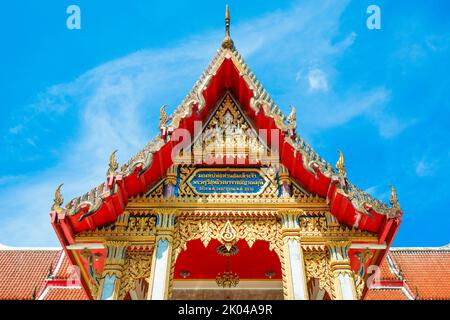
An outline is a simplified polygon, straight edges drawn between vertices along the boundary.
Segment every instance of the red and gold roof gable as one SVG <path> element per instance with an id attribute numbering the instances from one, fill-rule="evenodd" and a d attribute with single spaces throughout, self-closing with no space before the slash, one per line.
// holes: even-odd
<path id="1" fill-rule="evenodd" d="M 284 115 L 250 69 L 234 46 L 227 27 L 226 35 L 221 47 L 216 54 L 193 88 L 171 116 L 167 115 L 163 106 L 160 112 L 160 134 L 148 144 L 137 154 L 119 168 L 114 152 L 110 158 L 106 182 L 82 196 L 71 200 L 63 208 L 63 201 L 59 186 L 56 193 L 51 215 L 53 224 L 59 235 L 63 235 L 62 244 L 71 243 L 74 234 L 101 226 L 115 221 L 122 212 L 130 199 L 146 192 L 164 178 L 167 171 L 173 164 L 172 151 L 180 141 L 173 139 L 179 129 L 194 133 L 195 121 L 205 121 L 226 91 L 230 93 L 256 129 L 279 130 L 279 161 L 288 170 L 290 178 L 308 192 L 325 199 L 329 205 L 331 213 L 343 224 L 379 234 L 381 242 L 391 243 L 401 219 L 402 211 L 399 207 L 395 190 L 392 188 L 390 206 L 368 195 L 348 181 L 342 152 L 335 168 L 314 151 L 296 132 L 296 113 L 294 107 L 288 116 Z M 266 144 L 272 143 L 268 137 Z"/>

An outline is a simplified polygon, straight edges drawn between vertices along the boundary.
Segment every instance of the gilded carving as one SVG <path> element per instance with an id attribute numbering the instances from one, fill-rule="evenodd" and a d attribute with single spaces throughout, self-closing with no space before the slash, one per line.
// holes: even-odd
<path id="1" fill-rule="evenodd" d="M 156 217 L 154 216 L 130 216 L 127 229 L 126 230 L 127 232 L 146 233 L 155 233 L 156 231 Z"/>
<path id="2" fill-rule="evenodd" d="M 144 236 L 154 236 L 156 233 L 156 215 L 147 213 L 141 214 L 131 214 L 127 211 L 120 215 L 115 223 L 98 228 L 92 231 L 86 231 L 77 235 L 78 238 L 92 238 L 92 239 L 108 237 L 109 238 L 116 238 L 137 240 L 137 237 Z"/>
<path id="3" fill-rule="evenodd" d="M 115 176 L 116 174 L 116 172 L 119 166 L 115 157 L 117 150 L 116 150 L 112 152 L 110 156 L 109 161 L 108 169 L 106 175 L 109 176 Z"/>
<path id="4" fill-rule="evenodd" d="M 366 271 L 365 269 L 365 265 L 369 259 L 373 258 L 373 252 L 369 250 L 366 250 L 362 252 L 358 252 L 356 255 L 358 258 L 360 263 L 360 267 L 359 268 L 358 273 L 355 274 L 355 286 L 356 292 L 358 299 L 360 299 L 364 290 L 365 283 L 365 275 Z"/>
<path id="5" fill-rule="evenodd" d="M 60 184 L 57 188 L 55 192 L 53 203 L 51 210 L 55 211 L 59 213 L 62 211 L 61 205 L 62 206 L 64 201 L 63 197 L 61 193 L 61 189 L 63 184 Z"/>
<path id="6" fill-rule="evenodd" d="M 317 251 L 305 251 L 304 253 L 305 267 L 307 279 L 308 281 L 314 278 L 319 280 L 319 287 L 324 290 L 328 293 L 330 297 L 334 297 L 333 280 L 332 273 L 330 269 L 328 255 L 327 251 L 321 250 Z"/>
<path id="7" fill-rule="evenodd" d="M 152 257 L 152 253 L 144 251 L 145 252 L 131 252 L 127 253 L 126 262 L 124 266 L 124 270 L 120 284 L 119 295 L 119 299 L 123 299 L 128 292 L 136 288 L 136 281 L 140 279 L 145 279 L 149 278 L 151 270 Z"/>
<path id="8" fill-rule="evenodd" d="M 272 155 L 270 150 L 261 139 L 240 110 L 230 93 L 227 93 L 223 99 L 214 115 L 206 125 L 199 139 L 194 142 L 192 155 L 193 159 L 198 159 L 199 152 L 201 152 L 202 159 L 207 162 L 217 157 L 222 157 L 222 156 L 242 158 L 248 157 L 255 163 L 259 162 L 270 163 L 270 159 L 279 163 L 279 158 L 277 154 Z"/>
<path id="9" fill-rule="evenodd" d="M 186 245 L 189 240 L 200 239 L 206 248 L 212 239 L 216 239 L 225 245 L 231 244 L 228 240 L 236 242 L 242 239 L 251 247 L 256 240 L 264 240 L 269 242 L 269 250 L 275 250 L 279 255 L 281 250 L 281 233 L 275 217 L 259 217 L 255 216 L 243 217 L 235 216 L 213 217 L 180 217 L 177 222 L 174 243 L 175 258 L 181 250 L 186 250 Z"/>

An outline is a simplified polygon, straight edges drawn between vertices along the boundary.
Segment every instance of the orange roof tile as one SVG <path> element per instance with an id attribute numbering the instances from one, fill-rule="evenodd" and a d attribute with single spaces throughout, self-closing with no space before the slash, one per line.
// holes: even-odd
<path id="1" fill-rule="evenodd" d="M 70 277 L 71 275 L 71 269 L 72 265 L 66 254 L 63 253 L 62 260 L 60 265 L 58 269 L 56 271 L 56 266 L 54 272 L 57 272 L 53 276 L 58 279 L 66 279 Z"/>
<path id="2" fill-rule="evenodd" d="M 33 299 L 33 295 L 37 296 L 44 286 L 45 280 L 50 271 L 50 267 L 54 268 L 57 262 L 58 258 L 62 251 L 59 249 L 37 249 L 4 249 L 0 250 L 0 299 L 7 300 L 13 299 L 18 300 L 28 300 Z"/>
<path id="3" fill-rule="evenodd" d="M 87 298 L 82 288 L 80 287 L 49 287 L 46 292 L 43 293 L 46 295 L 43 295 L 42 300 L 87 300 Z"/>
<path id="4" fill-rule="evenodd" d="M 365 297 L 365 300 L 409 300 L 405 294 L 403 293 L 402 289 L 371 289 L 373 290 L 369 290 Z"/>
<path id="5" fill-rule="evenodd" d="M 392 271 L 389 265 L 387 258 L 385 258 L 380 265 L 381 273 L 381 279 L 386 280 L 399 280 L 399 276 L 398 278 Z M 397 264 L 395 264 L 395 261 L 393 261 L 395 265 L 394 266 L 398 268 Z"/>
<path id="6" fill-rule="evenodd" d="M 418 299 L 450 299 L 450 250 L 426 250 L 402 249 L 389 252 L 398 265 L 402 273 L 407 284 L 412 292 L 418 294 Z"/>

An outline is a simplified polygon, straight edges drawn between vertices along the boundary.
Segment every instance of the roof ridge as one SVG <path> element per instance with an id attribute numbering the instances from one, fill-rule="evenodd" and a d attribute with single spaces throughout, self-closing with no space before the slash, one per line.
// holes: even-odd
<path id="1" fill-rule="evenodd" d="M 0 243 L 0 251 L 53 251 L 62 250 L 62 247 L 22 247 L 8 246 Z"/>
<path id="2" fill-rule="evenodd" d="M 450 251 L 450 244 L 448 244 L 443 246 L 437 247 L 392 247 L 388 250 L 396 252 L 404 251 L 408 252 L 421 251 L 423 252 L 428 251 Z"/>

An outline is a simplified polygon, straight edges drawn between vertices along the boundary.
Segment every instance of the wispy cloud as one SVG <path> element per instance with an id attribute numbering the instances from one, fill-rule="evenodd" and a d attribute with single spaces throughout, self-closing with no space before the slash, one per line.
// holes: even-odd
<path id="1" fill-rule="evenodd" d="M 422 159 L 415 163 L 415 172 L 418 177 L 424 177 L 433 175 L 435 170 L 436 164 L 435 162 L 422 158 L 424 159 Z"/>
<path id="2" fill-rule="evenodd" d="M 311 92 L 320 91 L 328 91 L 328 82 L 326 73 L 320 69 L 315 68 L 309 71 L 307 78 L 309 84 L 309 88 Z"/>

